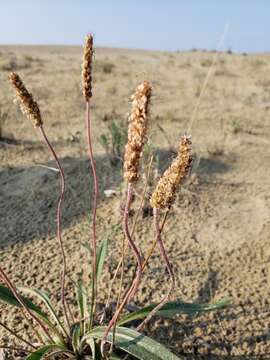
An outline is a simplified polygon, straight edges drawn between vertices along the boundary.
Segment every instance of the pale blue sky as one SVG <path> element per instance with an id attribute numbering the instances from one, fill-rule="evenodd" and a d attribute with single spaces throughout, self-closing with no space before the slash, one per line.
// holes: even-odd
<path id="1" fill-rule="evenodd" d="M 0 0 L 0 44 L 82 44 L 85 33 L 94 32 L 96 45 L 105 46 L 170 50 L 182 50 L 194 48 L 215 49 L 227 23 L 231 24 L 222 48 L 240 52 L 261 52 L 270 51 L 270 0 L 143 0 L 132 1 L 126 0 L 4 0 Z"/>

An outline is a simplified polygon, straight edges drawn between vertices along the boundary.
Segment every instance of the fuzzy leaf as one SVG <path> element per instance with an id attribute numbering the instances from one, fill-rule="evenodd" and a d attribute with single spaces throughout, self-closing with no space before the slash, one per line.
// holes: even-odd
<path id="1" fill-rule="evenodd" d="M 76 283 L 76 296 L 79 309 L 81 318 L 84 318 L 88 316 L 87 305 L 87 291 L 84 286 L 83 287 L 82 281 L 79 281 L 77 285 Z"/>
<path id="2" fill-rule="evenodd" d="M 108 237 L 106 237 L 101 243 L 97 250 L 97 262 L 96 267 L 97 281 L 99 280 L 102 273 L 103 268 L 106 256 L 107 256 L 108 248 Z M 87 250 L 89 253 L 90 255 L 92 251 L 90 245 L 87 243 L 83 244 L 83 245 Z"/>
<path id="3" fill-rule="evenodd" d="M 90 337 L 86 339 L 85 342 L 90 346 L 92 354 L 92 359 L 95 360 L 96 360 L 96 351 L 94 338 Z"/>
<path id="4" fill-rule="evenodd" d="M 81 333 L 80 324 L 75 324 L 73 328 L 72 335 L 72 344 L 73 350 L 74 348 L 77 352 L 79 350 L 80 344 L 80 339 Z"/>
<path id="5" fill-rule="evenodd" d="M 17 307 L 21 307 L 21 305 L 14 295 L 13 295 L 12 291 L 3 285 L 0 284 L 0 302 L 1 302 Z M 26 297 L 25 296 L 21 296 L 24 303 L 28 308 L 28 309 L 33 311 L 42 317 L 46 318 L 47 317 L 45 313 L 36 305 L 32 302 Z"/>
<path id="6" fill-rule="evenodd" d="M 121 349 L 126 352 L 130 354 L 136 358 L 142 360 L 179 360 L 179 358 L 166 348 L 166 347 L 150 338 L 134 330 L 123 327 L 117 327 L 115 333 L 115 347 Z M 82 341 L 90 337 L 95 338 L 101 340 L 107 327 L 103 326 L 92 329 L 87 335 L 86 335 Z M 111 343 L 113 338 L 113 335 L 112 331 L 108 334 L 107 341 Z"/>
<path id="7" fill-rule="evenodd" d="M 223 308 L 231 302 L 227 299 L 223 299 L 216 303 L 210 304 L 198 304 L 188 303 L 177 301 L 172 302 L 165 304 L 165 306 L 158 311 L 157 316 L 168 318 L 174 317 L 176 315 L 181 313 L 190 314 L 195 314 L 201 312 L 211 311 Z M 118 326 L 125 324 L 131 321 L 145 318 L 153 309 L 157 305 L 150 305 L 148 306 L 125 316 L 122 319 L 118 321 Z"/>
<path id="8" fill-rule="evenodd" d="M 41 290 L 28 288 L 24 287 L 20 287 L 20 288 L 22 291 L 38 297 L 46 306 L 55 322 L 56 322 L 63 332 L 65 335 L 65 331 L 63 326 L 58 316 L 55 311 L 51 302 L 47 294 Z"/>

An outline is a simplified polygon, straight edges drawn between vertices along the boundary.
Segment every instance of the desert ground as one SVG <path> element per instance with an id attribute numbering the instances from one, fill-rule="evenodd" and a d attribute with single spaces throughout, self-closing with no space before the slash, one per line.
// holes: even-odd
<path id="1" fill-rule="evenodd" d="M 121 161 L 113 163 L 99 140 L 102 134 L 108 134 L 108 128 L 113 121 L 122 128 L 127 126 L 127 116 L 130 109 L 130 96 L 141 81 L 148 79 L 153 83 L 153 97 L 151 103 L 150 134 L 142 167 L 141 182 L 137 185 L 133 210 L 138 205 L 145 180 L 145 172 L 151 151 L 154 155 L 151 179 L 148 183 L 147 194 L 151 193 L 159 177 L 174 156 L 181 135 L 189 132 L 192 136 L 194 161 L 191 174 L 179 192 L 165 227 L 163 238 L 177 277 L 177 288 L 173 295 L 174 299 L 203 303 L 214 302 L 227 297 L 231 298 L 231 305 L 226 309 L 193 317 L 180 315 L 171 320 L 154 319 L 145 329 L 146 333 L 162 342 L 183 359 L 270 359 L 270 193 L 269 189 L 270 169 L 270 54 L 241 54 L 201 51 L 154 52 L 135 50 L 96 48 L 94 61 L 92 110 L 94 151 L 100 180 L 100 195 L 98 209 L 98 235 L 100 240 L 109 237 L 109 252 L 99 290 L 99 303 L 105 303 L 109 283 L 120 256 L 123 237 L 120 227 L 122 203 L 125 191 Z M 1 46 L 0 51 L 0 114 L 1 128 L 0 151 L 0 253 L 1 265 L 18 286 L 28 286 L 45 289 L 55 301 L 59 300 L 59 282 L 61 259 L 56 235 L 55 214 L 59 185 L 57 173 L 48 168 L 56 166 L 38 131 L 21 113 L 17 104 L 13 103 L 13 93 L 7 78 L 9 71 L 17 71 L 39 103 L 48 135 L 58 153 L 66 173 L 67 187 L 63 217 L 63 237 L 68 259 L 68 296 L 72 302 L 73 292 L 72 282 L 77 281 L 83 271 L 85 277 L 89 268 L 89 258 L 83 244 L 89 241 L 91 209 L 92 180 L 89 173 L 84 126 L 84 104 L 81 91 L 81 67 L 82 49 L 77 47 L 43 46 L 23 47 Z M 138 306 L 160 300 L 169 286 L 163 263 L 156 249 L 134 303 Z M 138 222 L 136 240 L 145 254 L 154 238 L 152 219 L 147 200 Z M 8 323 L 19 332 L 27 331 L 27 325 L 22 322 L 21 314 L 1 304 L 1 321 Z M 126 264 L 125 285 L 134 272 L 131 254 Z M 0 328 L 1 343 L 11 343 L 13 338 Z M 114 190 L 114 196 L 106 197 L 104 190 Z M 207 87 L 203 87 L 208 73 L 209 79 Z"/>

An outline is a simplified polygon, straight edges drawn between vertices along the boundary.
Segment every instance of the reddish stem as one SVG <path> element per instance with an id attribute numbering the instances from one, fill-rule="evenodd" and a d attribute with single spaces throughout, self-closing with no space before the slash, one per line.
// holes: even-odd
<path id="1" fill-rule="evenodd" d="M 171 281 L 171 285 L 166 295 L 162 300 L 149 314 L 146 318 L 137 328 L 139 332 L 151 318 L 167 303 L 173 290 L 174 290 L 176 281 L 175 282 L 175 277 L 173 269 L 166 252 L 161 235 L 161 230 L 162 230 L 159 225 L 158 216 L 158 210 L 154 208 L 153 210 L 154 214 L 154 221 L 157 239 L 157 241 L 159 245 L 161 255 L 163 258 L 170 276 Z"/>
<path id="2" fill-rule="evenodd" d="M 0 274 L 3 280 L 6 284 L 22 307 L 29 316 L 37 322 L 44 332 L 48 338 L 49 340 L 53 342 L 53 340 L 46 328 L 42 323 L 28 308 L 20 294 L 17 292 L 16 288 L 11 281 L 3 269 L 0 266 Z M 25 314 L 26 319 L 28 320 L 27 316 Z"/>
<path id="3" fill-rule="evenodd" d="M 90 315 L 90 328 L 92 327 L 95 307 L 97 295 L 97 281 L 96 277 L 97 255 L 97 246 L 96 227 L 97 207 L 98 193 L 99 195 L 98 182 L 96 168 L 93 154 L 91 134 L 91 127 L 90 104 L 89 99 L 86 103 L 86 130 L 88 149 L 88 153 L 94 181 L 94 196 L 93 201 L 92 224 L 92 252 L 93 256 L 92 265 L 92 299 Z"/>
<path id="4" fill-rule="evenodd" d="M 137 262 L 137 273 L 135 279 L 134 279 L 130 288 L 126 294 L 122 302 L 112 318 L 109 323 L 104 333 L 102 341 L 104 342 L 111 328 L 116 324 L 119 317 L 123 309 L 127 302 L 131 300 L 138 288 L 139 287 L 142 273 L 142 259 L 139 251 L 130 234 L 129 230 L 128 221 L 130 205 L 132 200 L 132 187 L 129 182 L 127 190 L 127 198 L 124 212 L 123 223 L 123 229 L 130 246 L 132 249 Z"/>
<path id="5" fill-rule="evenodd" d="M 135 218 L 132 227 L 131 234 L 132 238 L 135 231 L 137 223 L 137 221 L 141 212 L 145 199 L 146 192 L 147 190 L 148 182 L 150 175 L 151 168 L 153 160 L 153 156 L 151 156 L 148 166 L 148 167 L 145 184 L 142 195 L 140 204 L 136 212 Z M 124 248 L 122 252 L 122 255 L 119 261 L 112 280 L 111 281 L 108 293 L 108 295 L 105 307 L 107 310 L 110 300 L 110 299 L 112 288 L 118 274 L 120 267 L 122 267 L 121 272 L 121 280 L 122 278 L 123 266 L 123 262 L 126 251 L 127 245 L 125 241 L 124 246 Z M 144 270 L 146 263 L 146 261 L 144 261 L 142 270 Z M 101 317 L 100 324 L 102 324 L 103 318 L 104 317 Z M 150 252 L 149 257 L 152 256 Z M 134 275 L 132 280 L 133 280 L 135 275 Z M 135 273 L 133 274 L 136 274 L 136 270 Z"/>
<path id="6" fill-rule="evenodd" d="M 65 187 L 65 181 L 64 172 L 60 162 L 56 153 L 53 147 L 47 137 L 43 127 L 40 125 L 40 130 L 45 142 L 52 154 L 57 164 L 59 170 L 60 176 L 61 188 L 59 197 L 58 201 L 56 218 L 57 224 L 57 237 L 59 242 L 62 258 L 61 286 L 61 302 L 63 309 L 64 314 L 69 330 L 71 327 L 69 318 L 67 312 L 68 310 L 71 317 L 74 323 L 74 319 L 65 298 L 65 279 L 67 266 L 66 265 L 66 259 L 63 242 L 62 237 L 62 225 L 61 221 L 62 215 L 62 205 L 64 197 L 66 185 Z"/>
<path id="7" fill-rule="evenodd" d="M 8 327 L 8 326 L 1 322 L 0 321 L 0 326 L 1 326 L 7 331 L 13 335 L 15 337 L 22 342 L 23 342 L 30 347 L 35 348 L 33 349 L 37 349 L 37 347 L 32 344 L 28 341 L 19 335 L 18 335 L 16 331 L 14 331 Z"/>

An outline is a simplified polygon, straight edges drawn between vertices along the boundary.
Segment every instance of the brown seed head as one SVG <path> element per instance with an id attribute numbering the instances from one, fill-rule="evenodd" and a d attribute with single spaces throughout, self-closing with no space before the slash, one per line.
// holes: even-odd
<path id="1" fill-rule="evenodd" d="M 172 204 L 174 200 L 176 191 L 178 187 L 187 175 L 192 162 L 191 149 L 191 142 L 190 137 L 183 136 L 180 141 L 177 157 L 173 161 L 170 167 L 168 168 L 160 179 L 152 196 L 150 200 L 151 206 L 154 208 L 166 208 Z"/>
<path id="2" fill-rule="evenodd" d="M 93 38 L 92 34 L 90 34 L 86 36 L 84 50 L 82 68 L 82 78 L 83 94 L 85 98 L 86 101 L 90 101 L 89 100 L 92 96 L 92 67 L 93 47 Z"/>
<path id="3" fill-rule="evenodd" d="M 136 181 L 139 177 L 139 161 L 142 154 L 143 146 L 146 140 L 146 137 L 148 125 L 148 107 L 151 95 L 152 89 L 150 82 L 146 81 L 139 85 L 134 93 L 131 98 L 132 102 L 132 106 L 131 113 L 129 117 L 128 140 L 127 144 L 125 148 L 124 165 L 124 177 L 127 181 L 131 183 Z"/>
<path id="4" fill-rule="evenodd" d="M 32 121 L 33 121 L 35 127 L 40 127 L 43 123 L 38 105 L 36 101 L 35 102 L 31 93 L 29 93 L 24 84 L 20 78 L 18 74 L 17 74 L 13 72 L 9 74 L 9 79 L 11 83 L 15 90 L 16 98 L 20 103 L 20 108 L 23 114 L 24 114 Z"/>

